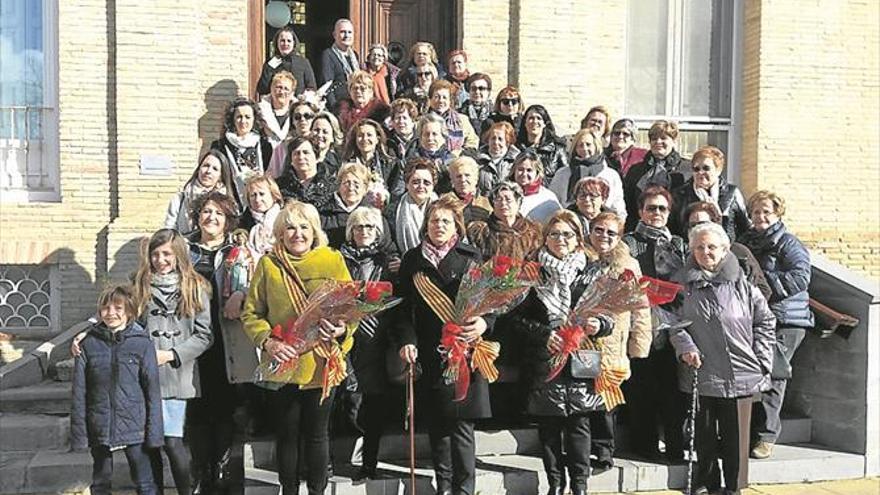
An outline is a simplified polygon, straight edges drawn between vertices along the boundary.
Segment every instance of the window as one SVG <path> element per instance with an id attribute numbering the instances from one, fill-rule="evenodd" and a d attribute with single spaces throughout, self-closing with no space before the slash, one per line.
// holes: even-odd
<path id="1" fill-rule="evenodd" d="M 60 198 L 58 174 L 57 51 L 57 29 L 56 24 L 57 0 L 3 0 L 0 4 L 0 195 L 4 201 L 54 201 Z"/>
<path id="2" fill-rule="evenodd" d="M 734 180 L 738 175 L 738 159 L 739 143 L 736 113 L 738 62 L 739 51 L 736 47 L 740 36 L 741 3 L 733 0 L 628 0 L 627 24 L 626 114 L 638 122 L 639 128 L 646 131 L 653 121 L 660 119 L 678 120 L 681 130 L 678 147 L 681 154 L 690 155 L 699 147 L 708 144 L 719 147 L 727 156 L 730 166 L 725 171 Z M 638 140 L 643 144 L 647 144 L 647 132 L 641 132 Z"/>

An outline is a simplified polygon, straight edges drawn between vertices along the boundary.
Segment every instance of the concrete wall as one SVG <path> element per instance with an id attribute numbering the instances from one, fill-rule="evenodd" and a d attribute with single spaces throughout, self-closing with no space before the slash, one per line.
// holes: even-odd
<path id="1" fill-rule="evenodd" d="M 792 360 L 793 376 L 786 394 L 786 409 L 810 417 L 812 421 L 812 442 L 846 451 L 866 455 L 866 476 L 877 475 L 880 471 L 880 288 L 877 284 L 839 266 L 821 255 L 813 253 L 813 273 L 809 291 L 812 297 L 835 310 L 859 318 L 860 324 L 847 336 L 842 332 L 823 339 L 819 337 L 819 332 L 810 331 Z"/>

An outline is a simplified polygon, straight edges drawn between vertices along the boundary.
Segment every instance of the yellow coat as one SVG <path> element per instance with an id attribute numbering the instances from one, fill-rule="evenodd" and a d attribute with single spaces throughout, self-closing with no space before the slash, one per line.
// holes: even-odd
<path id="1" fill-rule="evenodd" d="M 291 304 L 282 276 L 282 268 L 267 255 L 261 258 L 254 273 L 241 316 L 243 330 L 258 348 L 262 348 L 264 341 L 269 338 L 271 330 L 276 324 L 284 325 L 289 319 L 297 316 Z M 309 294 L 327 280 L 350 281 L 351 277 L 340 253 L 325 246 L 313 249 L 301 257 L 291 257 L 292 264 Z M 320 388 L 324 359 L 316 359 L 314 352 L 310 351 L 300 356 L 292 375 L 292 382 L 306 388 Z M 342 345 L 343 353 L 347 353 L 353 345 L 353 335 L 356 325 L 349 324 Z M 268 355 L 264 352 L 262 358 L 266 359 Z"/>

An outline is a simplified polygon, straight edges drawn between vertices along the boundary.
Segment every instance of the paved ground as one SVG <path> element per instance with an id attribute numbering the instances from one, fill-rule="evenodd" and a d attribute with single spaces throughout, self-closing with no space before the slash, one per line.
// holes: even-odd
<path id="1" fill-rule="evenodd" d="M 756 485 L 743 491 L 743 495 L 880 495 L 880 478 L 837 481 L 804 484 Z M 681 491 L 655 491 L 651 492 L 643 492 L 631 493 L 626 495 L 682 495 Z"/>
<path id="2" fill-rule="evenodd" d="M 838 481 L 803 484 L 756 485 L 744 491 L 742 495 L 880 495 L 880 478 Z M 681 491 L 654 491 L 650 492 L 643 492 L 629 493 L 624 495 L 682 495 Z M 119 492 L 119 495 L 135 495 L 135 492 Z M 75 495 L 89 495 L 88 490 Z"/>

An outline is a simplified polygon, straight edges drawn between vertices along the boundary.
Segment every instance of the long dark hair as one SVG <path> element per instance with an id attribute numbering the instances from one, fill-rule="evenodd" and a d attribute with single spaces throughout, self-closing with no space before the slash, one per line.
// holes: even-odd
<path id="1" fill-rule="evenodd" d="M 197 182 L 200 168 L 205 159 L 211 156 L 217 158 L 220 163 L 221 176 L 220 181 L 225 187 L 228 194 L 234 191 L 233 180 L 233 174 L 227 156 L 221 151 L 217 149 L 210 149 L 202 155 L 198 161 L 197 165 L 190 178 L 185 184 L 188 185 Z"/>
<path id="2" fill-rule="evenodd" d="M 528 142 L 528 134 L 526 128 L 526 123 L 527 117 L 530 112 L 534 112 L 541 116 L 546 125 L 543 134 L 536 145 L 543 145 L 549 142 L 555 142 L 560 140 L 555 132 L 555 127 L 549 114 L 545 107 L 539 104 L 535 104 L 528 107 L 522 114 L 522 118 L 517 139 L 517 144 L 526 147 L 532 146 Z"/>

